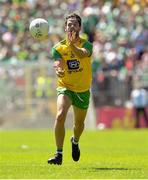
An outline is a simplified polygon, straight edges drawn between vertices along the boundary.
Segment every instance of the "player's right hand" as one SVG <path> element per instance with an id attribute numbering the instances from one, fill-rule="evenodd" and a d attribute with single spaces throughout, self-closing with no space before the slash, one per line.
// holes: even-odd
<path id="1" fill-rule="evenodd" d="M 65 73 L 65 70 L 59 67 L 57 68 L 55 68 L 56 75 L 61 78 L 64 77 Z"/>
<path id="2" fill-rule="evenodd" d="M 63 63 L 62 60 L 57 60 L 59 61 L 55 61 L 54 64 L 54 68 L 57 76 L 61 78 L 64 77 L 65 73 L 65 71 L 63 67 Z"/>

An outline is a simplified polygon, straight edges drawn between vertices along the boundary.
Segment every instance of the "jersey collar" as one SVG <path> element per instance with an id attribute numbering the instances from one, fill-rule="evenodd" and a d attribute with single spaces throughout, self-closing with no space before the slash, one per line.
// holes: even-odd
<path id="1" fill-rule="evenodd" d="M 75 44 L 75 45 L 79 46 L 81 43 L 81 38 L 79 37 Z M 68 38 L 66 36 L 66 45 L 68 45 Z"/>

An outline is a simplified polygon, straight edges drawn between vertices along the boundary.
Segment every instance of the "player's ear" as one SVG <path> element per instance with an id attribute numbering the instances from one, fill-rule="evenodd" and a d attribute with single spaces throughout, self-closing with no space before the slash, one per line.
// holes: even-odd
<path id="1" fill-rule="evenodd" d="M 66 24 L 64 30 L 66 33 L 67 31 Z"/>
<path id="2" fill-rule="evenodd" d="M 67 32 L 67 23 L 65 21 L 64 31 Z"/>

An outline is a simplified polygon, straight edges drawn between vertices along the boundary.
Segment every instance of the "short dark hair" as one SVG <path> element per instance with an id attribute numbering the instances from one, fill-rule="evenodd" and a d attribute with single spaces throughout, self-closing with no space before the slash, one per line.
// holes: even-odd
<path id="1" fill-rule="evenodd" d="M 72 13 L 66 16 L 65 25 L 67 24 L 68 19 L 72 18 L 76 18 L 79 24 L 80 27 L 81 25 L 81 17 L 75 13 Z"/>

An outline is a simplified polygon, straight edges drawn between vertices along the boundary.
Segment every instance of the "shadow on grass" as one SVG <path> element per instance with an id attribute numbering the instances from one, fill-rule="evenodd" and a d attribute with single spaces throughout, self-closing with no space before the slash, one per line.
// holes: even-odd
<path id="1" fill-rule="evenodd" d="M 101 167 L 103 168 L 92 167 L 91 169 L 96 171 L 101 170 L 122 170 L 127 171 L 125 170 L 129 170 L 131 169 L 125 168 L 111 168 L 103 167 L 105 168 Z"/>
<path id="2" fill-rule="evenodd" d="M 135 170 L 137 169 L 125 168 L 120 167 L 122 168 L 118 167 L 120 168 L 116 167 L 118 168 L 115 167 L 113 168 L 105 167 L 99 167 L 101 168 L 97 167 L 91 167 L 90 166 L 89 171 L 94 171 L 92 172 L 99 171 L 114 171 L 112 170 L 117 171 L 126 171 L 131 170 Z M 88 168 L 82 168 L 86 170 Z"/>

